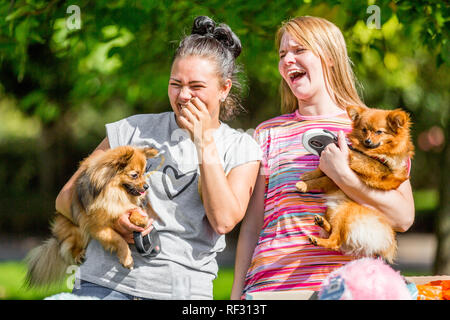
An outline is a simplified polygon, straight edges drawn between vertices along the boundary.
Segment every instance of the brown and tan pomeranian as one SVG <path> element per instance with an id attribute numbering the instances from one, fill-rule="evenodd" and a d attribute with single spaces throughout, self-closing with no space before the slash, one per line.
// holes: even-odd
<path id="1" fill-rule="evenodd" d="M 157 217 L 145 197 L 146 191 L 149 187 L 145 177 L 146 159 L 156 156 L 158 152 L 152 148 L 137 148 L 129 146 L 121 146 L 97 155 L 91 156 L 82 161 L 80 165 L 81 172 L 75 182 L 71 203 L 73 222 L 58 212 L 51 226 L 52 237 L 47 240 L 40 246 L 32 250 L 27 256 L 28 271 L 26 279 L 27 286 L 37 286 L 48 285 L 59 280 L 63 280 L 66 270 L 69 265 L 82 263 L 86 247 L 91 238 L 98 240 L 105 250 L 117 253 L 120 263 L 127 268 L 132 268 L 133 262 L 130 249 L 126 241 L 112 228 L 119 217 L 126 212 L 131 212 L 130 217 L 131 222 L 141 227 L 146 227 L 149 217 L 142 214 L 142 209 L 153 218 Z"/>
<path id="2" fill-rule="evenodd" d="M 410 127 L 411 123 L 408 114 L 400 109 L 392 110 L 385 110 L 357 107 L 347 107 L 347 112 L 352 121 L 352 131 L 348 136 L 351 146 L 349 152 L 349 166 L 367 186 L 381 190 L 392 190 L 398 188 L 402 182 L 408 179 L 408 164 L 414 153 L 414 148 L 410 136 Z M 317 215 L 314 218 L 315 223 L 323 228 L 329 234 L 328 238 L 309 237 L 310 241 L 315 245 L 321 246 L 358 257 L 373 257 L 378 256 L 392 263 L 396 255 L 397 248 L 395 233 L 385 217 L 381 212 L 358 204 L 347 197 L 336 185 L 333 181 L 318 168 L 302 175 L 296 186 L 300 192 L 307 192 L 313 190 L 323 190 L 325 194 L 327 209 L 324 217 Z"/>

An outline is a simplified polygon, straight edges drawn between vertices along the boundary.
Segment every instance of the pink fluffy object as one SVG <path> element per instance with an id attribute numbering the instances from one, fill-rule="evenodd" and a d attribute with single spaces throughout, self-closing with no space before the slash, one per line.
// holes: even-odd
<path id="1" fill-rule="evenodd" d="M 319 299 L 324 300 L 412 300 L 412 297 L 401 274 L 394 270 L 380 259 L 364 258 L 355 260 L 329 274 L 323 282 L 319 292 Z"/>

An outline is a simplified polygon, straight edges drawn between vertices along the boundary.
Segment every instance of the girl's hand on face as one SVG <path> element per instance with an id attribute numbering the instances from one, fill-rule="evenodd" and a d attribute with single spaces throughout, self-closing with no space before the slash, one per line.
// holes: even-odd
<path id="1" fill-rule="evenodd" d="M 340 131 L 338 135 L 338 147 L 334 144 L 330 144 L 325 148 L 321 154 L 319 166 L 320 170 L 326 174 L 330 178 L 335 181 L 341 175 L 351 170 L 348 163 L 349 149 L 343 131 Z"/>
<path id="2" fill-rule="evenodd" d="M 188 103 L 181 111 L 179 119 L 181 126 L 189 131 L 191 138 L 197 146 L 203 146 L 207 144 L 212 141 L 212 134 L 214 127 L 213 118 L 210 114 L 204 103 L 199 99 L 197 97 L 193 97 Z"/>

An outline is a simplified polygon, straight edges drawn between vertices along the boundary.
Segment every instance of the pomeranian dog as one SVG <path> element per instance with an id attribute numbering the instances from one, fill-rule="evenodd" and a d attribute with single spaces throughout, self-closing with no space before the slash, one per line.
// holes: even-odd
<path id="1" fill-rule="evenodd" d="M 40 246 L 32 250 L 27 256 L 28 271 L 26 281 L 29 287 L 47 285 L 63 279 L 68 266 L 82 263 L 84 258 L 85 250 L 91 237 L 98 240 L 105 250 L 116 253 L 121 264 L 128 269 L 134 267 L 130 249 L 126 241 L 113 228 L 116 221 L 124 212 L 130 212 L 130 221 L 141 227 L 147 227 L 149 216 L 142 214 L 146 212 L 153 218 L 157 217 L 145 197 L 146 191 L 149 187 L 145 177 L 146 160 L 157 155 L 157 150 L 150 148 L 137 148 L 129 146 L 121 146 L 110 150 L 101 154 L 88 157 L 80 163 L 81 172 L 75 182 L 71 203 L 73 222 L 58 212 L 51 226 L 52 237 L 47 240 Z"/>
<path id="2" fill-rule="evenodd" d="M 398 188 L 402 182 L 408 179 L 408 164 L 414 153 L 414 148 L 410 136 L 410 128 L 411 122 L 407 113 L 399 109 L 393 110 L 382 110 L 353 106 L 347 108 L 347 112 L 352 122 L 352 132 L 347 136 L 351 144 L 349 152 L 349 166 L 367 186 L 381 190 L 392 190 Z M 396 256 L 397 246 L 394 231 L 383 214 L 376 210 L 358 204 L 347 197 L 336 185 L 333 181 L 318 168 L 302 175 L 296 186 L 300 192 L 307 192 L 313 190 L 324 190 L 327 207 L 325 218 L 319 215 L 314 216 L 315 223 L 321 227 L 329 234 L 329 238 L 308 237 L 312 244 L 343 252 L 358 257 L 381 257 L 391 264 Z"/>

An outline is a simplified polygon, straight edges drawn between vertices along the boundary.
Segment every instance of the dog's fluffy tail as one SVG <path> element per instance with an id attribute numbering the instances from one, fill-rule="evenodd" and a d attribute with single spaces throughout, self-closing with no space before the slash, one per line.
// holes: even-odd
<path id="1" fill-rule="evenodd" d="M 63 215 L 58 213 L 52 225 L 52 237 L 47 240 L 41 245 L 31 250 L 25 259 L 28 266 L 28 270 L 25 283 L 28 287 L 34 287 L 47 286 L 53 283 L 60 282 L 64 279 L 68 266 L 81 263 L 84 256 L 84 250 L 87 244 L 87 240 L 82 235 L 81 229 Z"/>
<path id="2" fill-rule="evenodd" d="M 60 247 L 57 239 L 53 237 L 47 240 L 41 245 L 31 250 L 25 259 L 28 266 L 28 270 L 25 282 L 28 287 L 35 287 L 46 286 L 63 280 L 66 270 L 70 263 L 64 260 L 60 253 Z"/>

